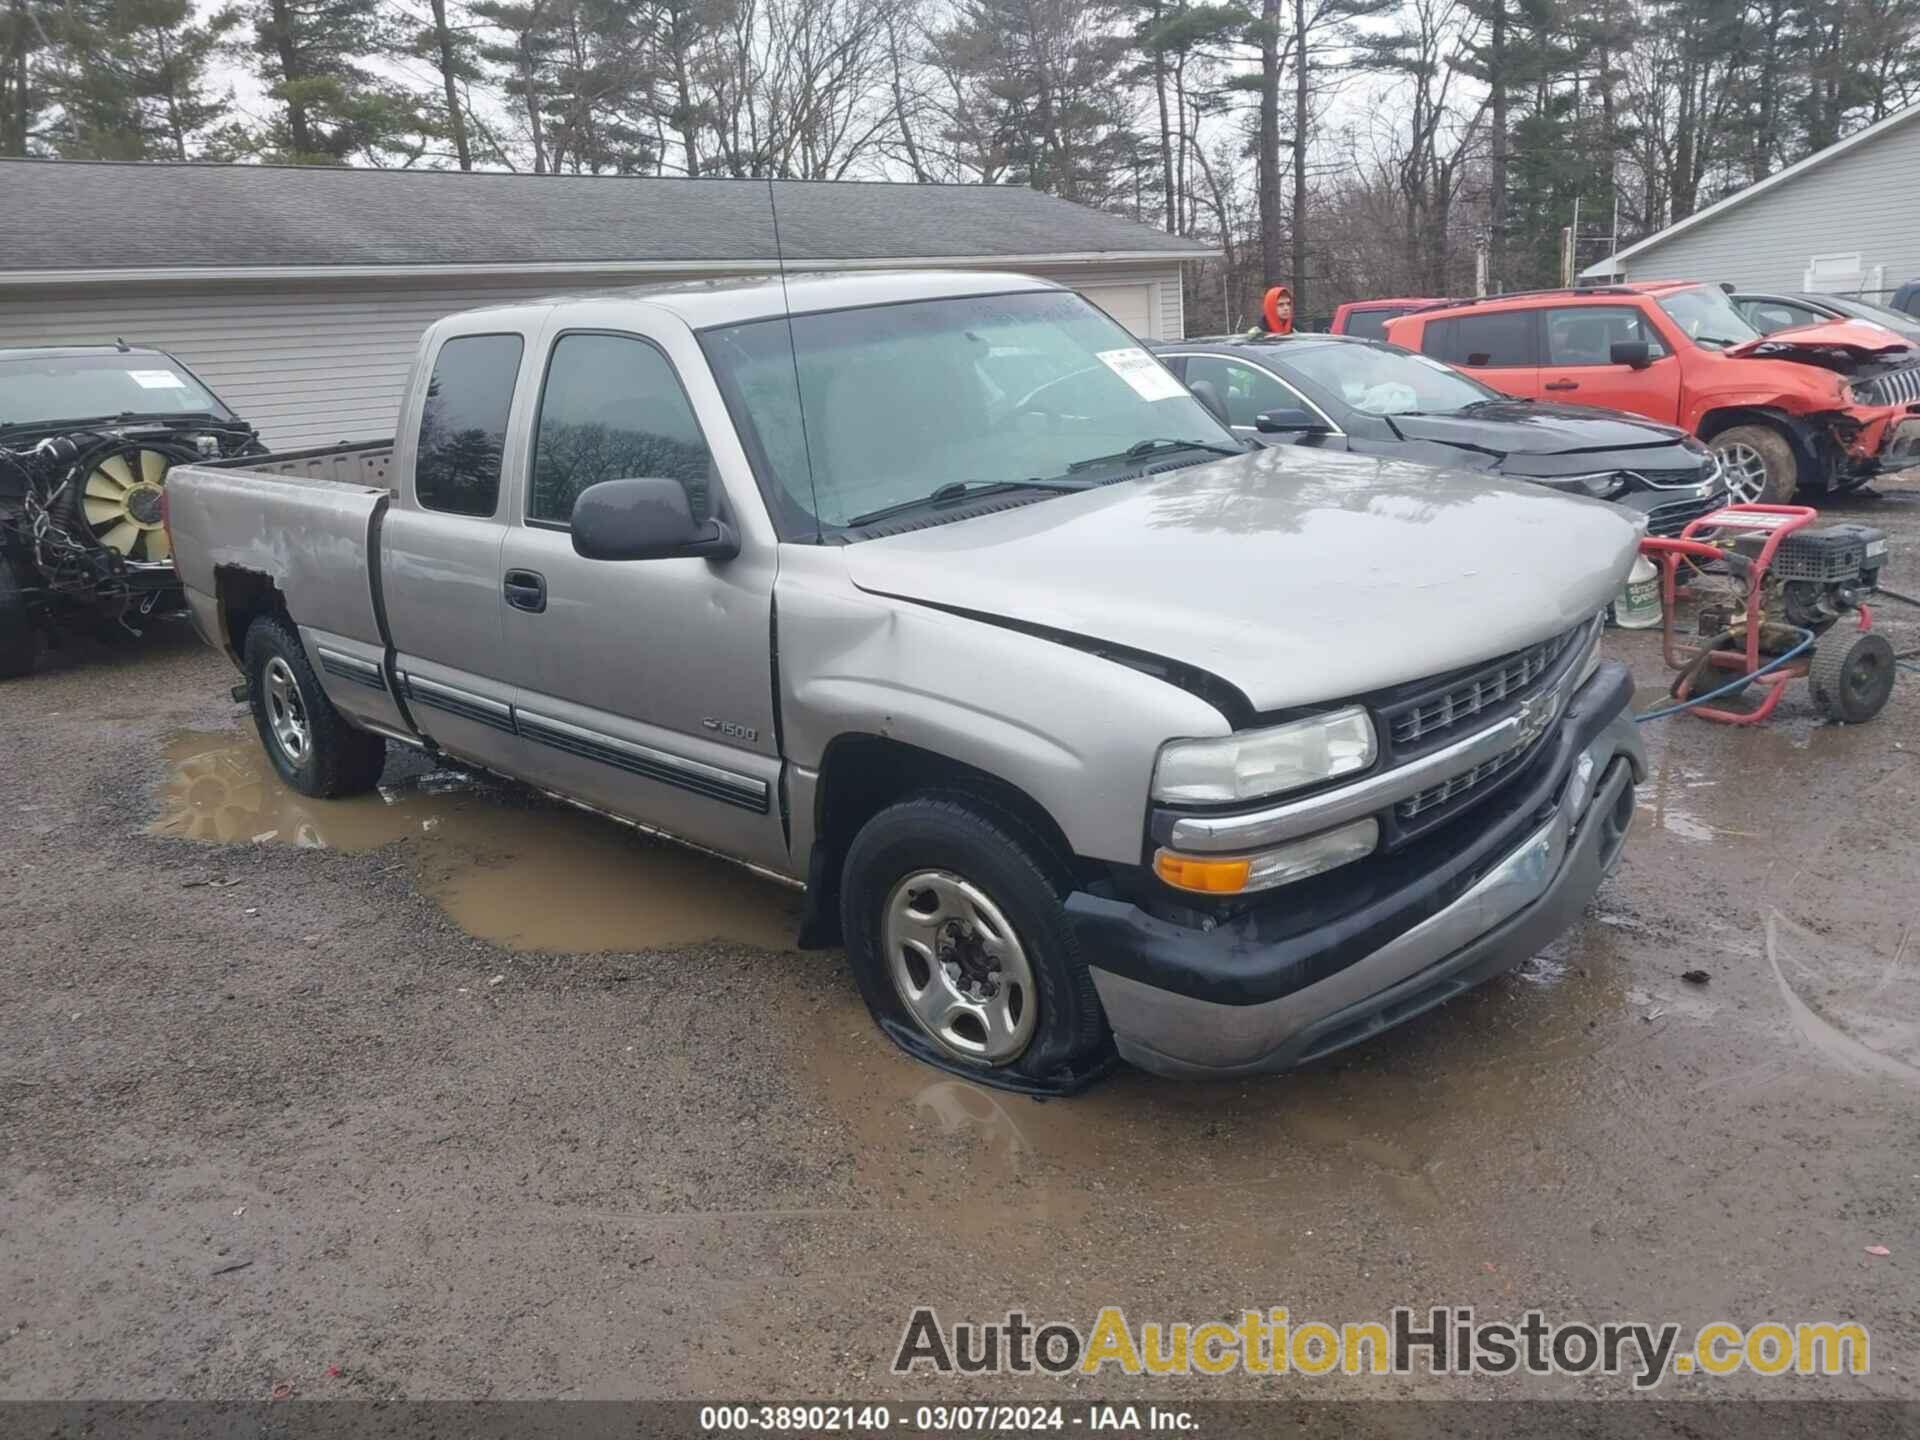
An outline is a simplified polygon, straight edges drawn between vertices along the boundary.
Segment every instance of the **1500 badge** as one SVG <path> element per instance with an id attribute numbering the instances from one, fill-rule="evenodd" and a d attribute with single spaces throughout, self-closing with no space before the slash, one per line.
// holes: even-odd
<path id="1" fill-rule="evenodd" d="M 729 738 L 757 744 L 758 734 L 757 729 L 710 717 L 704 717 L 701 722 L 704 728 Z"/>

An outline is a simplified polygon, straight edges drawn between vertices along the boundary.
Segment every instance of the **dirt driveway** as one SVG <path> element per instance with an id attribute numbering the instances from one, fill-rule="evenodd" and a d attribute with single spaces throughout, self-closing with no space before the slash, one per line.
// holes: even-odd
<path id="1" fill-rule="evenodd" d="M 0 1397 L 248 1397 L 526 1397 L 963 1396 L 981 1384 L 887 1370 L 913 1303 L 955 1319 L 997 1320 L 1011 1307 L 1084 1325 L 1108 1302 L 1139 1318 L 1204 1320 L 1270 1304 L 1338 1322 L 1431 1303 L 1599 1320 L 1857 1319 L 1873 1331 L 1873 1374 L 1858 1378 L 1673 1378 L 1659 1394 L 1920 1399 L 1920 825 L 1920 676 L 1906 675 L 1881 720 L 1852 730 L 1820 724 L 1799 686 L 1773 726 L 1745 734 L 1687 719 L 1651 726 L 1654 766 L 1623 867 L 1574 933 L 1520 971 L 1315 1070 L 1253 1082 L 1196 1087 L 1123 1072 L 1083 1099 L 1047 1105 L 980 1090 L 908 1063 L 872 1030 L 839 955 L 784 950 L 793 897 L 506 787 L 473 787 L 396 759 L 386 795 L 334 806 L 296 800 L 262 775 L 222 662 L 177 632 L 129 653 L 76 649 L 0 692 L 0 950 Z M 1619 1395 L 1624 1380 L 1284 1377 L 1100 1382 L 1103 1394 L 1165 1397 Z M 1896 533 L 1887 583 L 1920 594 L 1920 488 L 1888 486 L 1884 498 L 1837 507 Z M 1614 633 L 1607 650 L 1634 663 L 1650 706 L 1663 685 L 1653 636 Z M 990 1391 L 1067 1399 L 1091 1387 L 1033 1376 Z M 1920 625 L 1888 609 L 1898 645 L 1920 644 Z"/>

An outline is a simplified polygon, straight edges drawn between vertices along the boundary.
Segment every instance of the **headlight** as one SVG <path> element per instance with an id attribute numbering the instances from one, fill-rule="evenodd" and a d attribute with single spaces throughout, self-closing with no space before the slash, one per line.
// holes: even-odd
<path id="1" fill-rule="evenodd" d="M 1628 483 L 1618 471 L 1609 471 L 1568 476 L 1544 477 L 1541 482 L 1557 488 L 1575 490 L 1598 499 L 1612 499 L 1625 492 L 1629 487 Z"/>
<path id="2" fill-rule="evenodd" d="M 1162 748 L 1154 775 L 1152 794 L 1156 800 L 1196 804 L 1227 803 L 1272 795 L 1367 769 L 1376 757 L 1375 735 L 1366 710 L 1350 707 L 1279 726 L 1215 739 L 1173 741 Z"/>

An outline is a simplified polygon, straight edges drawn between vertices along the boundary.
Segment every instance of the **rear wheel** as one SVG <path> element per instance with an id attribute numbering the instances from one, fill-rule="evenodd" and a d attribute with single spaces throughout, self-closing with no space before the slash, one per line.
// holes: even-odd
<path id="1" fill-rule="evenodd" d="M 0 550 L 0 678 L 11 678 L 29 674 L 36 663 L 39 640 L 28 603 L 27 574 L 24 561 L 15 554 Z"/>
<path id="2" fill-rule="evenodd" d="M 367 792 L 377 783 L 385 761 L 385 739 L 349 725 L 327 698 L 291 624 L 279 616 L 263 616 L 253 621 L 247 632 L 243 651 L 251 706 L 262 744 L 277 772 L 298 792 L 320 799 Z"/>
<path id="3" fill-rule="evenodd" d="M 1878 632 L 1856 632 L 1850 637 L 1831 636 L 1819 642 L 1808 674 L 1816 704 L 1830 719 L 1850 724 L 1861 724 L 1874 718 L 1889 700 L 1896 676 L 1896 658 L 1891 643 Z"/>
<path id="4" fill-rule="evenodd" d="M 1720 433 L 1710 443 L 1722 461 L 1723 473 L 1730 495 L 1736 502 L 1780 504 L 1791 500 L 1800 483 L 1797 460 L 1787 439 L 1778 432 L 1764 425 L 1737 426 Z"/>
<path id="5" fill-rule="evenodd" d="M 1073 1089 L 1101 1071 L 1111 1053 L 1111 1039 L 1099 1001 L 1061 900 L 1070 885 L 1061 863 L 1021 819 L 974 795 L 928 794 L 886 808 L 863 826 L 848 850 L 840 891 L 847 950 L 864 997 L 885 1032 L 916 1057 L 1016 1088 Z"/>

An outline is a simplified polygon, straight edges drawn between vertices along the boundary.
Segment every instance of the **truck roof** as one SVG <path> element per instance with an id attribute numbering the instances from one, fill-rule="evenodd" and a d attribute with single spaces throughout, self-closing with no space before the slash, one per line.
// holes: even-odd
<path id="1" fill-rule="evenodd" d="M 789 273 L 784 280 L 777 274 L 613 288 L 592 292 L 571 292 L 486 309 L 491 315 L 592 305 L 603 306 L 609 301 L 631 300 L 670 310 L 695 330 L 759 319 L 936 298 L 1066 289 L 1054 282 L 1011 272 L 945 270 L 878 270 Z"/>

